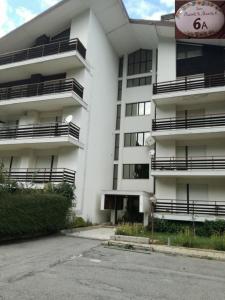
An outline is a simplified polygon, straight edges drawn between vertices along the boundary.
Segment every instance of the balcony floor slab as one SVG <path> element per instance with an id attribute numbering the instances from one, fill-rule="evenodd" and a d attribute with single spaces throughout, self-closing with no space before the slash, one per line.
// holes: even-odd
<path id="1" fill-rule="evenodd" d="M 30 138 L 24 138 L 12 139 L 0 140 L 0 151 L 7 150 L 14 150 L 29 149 L 27 148 L 34 149 L 48 149 L 64 147 L 72 147 L 83 148 L 84 146 L 81 142 L 72 137 L 68 136 L 64 137 L 52 137 Z"/>
<path id="2" fill-rule="evenodd" d="M 221 177 L 225 177 L 225 170 L 221 170 L 215 169 L 213 170 L 207 169 L 203 170 L 186 170 L 182 171 L 174 170 L 152 170 L 151 172 L 151 176 L 158 177 L 203 177 L 214 177 L 212 178 Z"/>
<path id="3" fill-rule="evenodd" d="M 224 101 L 225 93 L 225 89 L 224 85 L 219 87 L 203 88 L 199 89 L 184 91 L 171 92 L 153 95 L 152 99 L 155 104 L 160 106 L 161 105 L 171 105 L 175 104 L 184 105 L 200 104 L 213 103 L 217 102 Z"/>
<path id="4" fill-rule="evenodd" d="M 43 112 L 47 112 L 51 111 L 60 110 L 67 107 L 81 106 L 82 107 L 87 108 L 87 103 L 82 100 L 78 95 L 73 92 L 65 92 L 63 93 L 59 93 L 46 95 L 18 98 L 7 100 L 0 100 L 0 114 L 11 113 L 21 113 L 25 111 L 32 110 Z"/>
<path id="5" fill-rule="evenodd" d="M 51 55 L 46 56 L 33 59 L 30 59 L 14 63 L 3 65 L 0 66 L 0 82 L 5 82 L 17 80 L 29 77 L 33 74 L 39 73 L 43 75 L 48 75 L 66 72 L 69 70 L 84 67 L 88 67 L 86 62 L 80 54 L 76 51 L 71 51 L 69 52 Z"/>
<path id="6" fill-rule="evenodd" d="M 205 127 L 199 128 L 181 129 L 163 130 L 157 131 L 153 131 L 152 134 L 153 137 L 158 140 L 172 140 L 170 139 L 177 140 L 193 140 L 198 139 L 196 140 L 203 139 L 207 139 L 220 138 L 225 137 L 225 126 L 220 126 L 218 127 Z"/>

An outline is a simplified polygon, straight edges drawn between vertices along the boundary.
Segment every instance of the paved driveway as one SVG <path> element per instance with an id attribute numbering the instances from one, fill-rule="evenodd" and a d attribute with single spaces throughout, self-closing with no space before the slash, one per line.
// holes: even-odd
<path id="1" fill-rule="evenodd" d="M 161 254 L 146 254 L 115 250 L 102 247 L 99 241 L 62 236 L 54 236 L 33 241 L 8 245 L 0 246 L 0 299 L 11 300 L 65 300 L 69 299 L 78 300 L 109 300 L 113 299 L 120 300 L 162 299 L 181 300 L 209 300 L 224 300 L 225 290 L 225 263 L 181 257 L 168 256 Z"/>

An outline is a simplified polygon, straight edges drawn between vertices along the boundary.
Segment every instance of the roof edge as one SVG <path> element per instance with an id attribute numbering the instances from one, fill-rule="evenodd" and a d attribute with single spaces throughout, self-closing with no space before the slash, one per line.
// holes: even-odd
<path id="1" fill-rule="evenodd" d="M 130 23 L 137 24 L 147 25 L 162 26 L 171 27 L 175 27 L 175 24 L 173 22 L 167 21 L 159 21 L 153 20 L 139 19 L 135 19 L 129 18 Z"/>

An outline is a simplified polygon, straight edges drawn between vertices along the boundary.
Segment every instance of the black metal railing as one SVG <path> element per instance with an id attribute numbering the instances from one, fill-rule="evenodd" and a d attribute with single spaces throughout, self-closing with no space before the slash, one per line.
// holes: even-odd
<path id="1" fill-rule="evenodd" d="M 209 201 L 197 200 L 187 200 L 167 199 L 157 199 L 157 201 L 155 205 L 155 212 L 158 213 L 180 214 L 197 215 L 202 215 L 221 216 L 225 216 L 225 201 L 213 201 L 207 200 Z"/>
<path id="2" fill-rule="evenodd" d="M 170 92 L 185 91 L 196 89 L 207 88 L 222 86 L 225 86 L 225 74 L 223 73 L 221 74 L 205 75 L 196 75 L 185 77 L 172 81 L 163 82 L 155 83 L 153 86 L 153 94 L 170 93 Z"/>
<path id="3" fill-rule="evenodd" d="M 46 183 L 51 182 L 56 183 L 67 182 L 73 184 L 74 184 L 75 180 L 75 173 L 77 172 L 67 169 L 60 169 L 38 168 L 29 168 L 27 169 L 11 169 L 3 172 L 6 178 L 8 178 L 11 180 L 18 182 L 23 182 L 42 183 Z"/>
<path id="4" fill-rule="evenodd" d="M 210 157 L 190 157 L 186 158 L 182 157 L 169 157 L 152 158 L 152 164 L 151 166 L 152 170 L 180 170 L 178 171 L 187 170 L 207 170 L 205 169 L 212 170 L 225 170 L 225 157 L 219 157 L 214 156 Z"/>
<path id="5" fill-rule="evenodd" d="M 17 98 L 32 97 L 45 95 L 52 94 L 67 92 L 72 92 L 76 93 L 79 97 L 83 98 L 83 92 L 84 88 L 74 79 L 59 79 L 61 80 L 44 81 L 46 82 L 28 84 L 24 85 L 19 85 L 8 87 L 0 88 L 0 101 L 3 100 L 9 100 Z"/>
<path id="6" fill-rule="evenodd" d="M 225 126 L 225 114 L 211 114 L 211 115 L 182 118 L 170 118 L 154 119 L 152 122 L 152 130 L 155 131 L 161 130 L 180 129 L 198 128 L 201 127 L 210 127 Z"/>
<path id="7" fill-rule="evenodd" d="M 31 59 L 43 57 L 51 55 L 58 54 L 71 51 L 77 51 L 85 60 L 86 54 L 86 50 L 82 43 L 81 43 L 79 39 L 72 39 L 70 40 L 58 41 L 45 44 L 26 49 L 16 51 L 8 53 L 2 54 L 0 56 L 0 65 L 4 65 L 23 61 Z"/>
<path id="8" fill-rule="evenodd" d="M 42 124 L 22 125 L 4 126 L 0 127 L 0 140 L 5 139 L 9 139 L 30 138 L 51 137 L 67 136 L 71 136 L 76 139 L 79 140 L 79 136 L 80 128 L 75 125 L 72 123 L 67 124 L 65 123 L 60 123 L 54 122 L 56 123 Z"/>

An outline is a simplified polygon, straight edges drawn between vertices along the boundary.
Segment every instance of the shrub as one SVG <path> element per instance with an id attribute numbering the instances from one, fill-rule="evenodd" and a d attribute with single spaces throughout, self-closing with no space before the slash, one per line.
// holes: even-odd
<path id="1" fill-rule="evenodd" d="M 61 195 L 44 193 L 39 193 L 17 193 L 13 194 L 7 193 L 2 193 L 0 196 L 0 240 L 15 238 L 31 237 L 39 235 L 43 235 L 57 232 L 65 227 L 67 222 L 68 214 L 70 210 L 72 202 L 72 200 Z"/>
<path id="2" fill-rule="evenodd" d="M 145 227 L 141 224 L 125 224 L 118 226 L 116 229 L 116 234 L 119 235 L 135 236 L 139 236 L 143 235 L 143 236 L 145 235 L 147 231 Z"/>
<path id="3" fill-rule="evenodd" d="M 225 221 L 223 220 L 211 221 L 205 221 L 204 223 L 196 222 L 195 222 L 193 227 L 193 222 L 172 221 L 168 220 L 159 219 L 155 219 L 154 224 L 154 230 L 155 232 L 168 233 L 173 233 L 177 234 L 186 232 L 188 230 L 194 234 L 198 236 L 207 237 L 209 237 L 213 235 L 217 235 L 221 236 L 225 234 Z M 151 226 L 150 224 L 149 230 L 151 230 Z"/>
<path id="4" fill-rule="evenodd" d="M 76 217 L 76 216 L 73 212 L 70 218 L 70 220 L 67 226 L 67 228 L 77 228 L 90 226 L 93 224 L 89 221 L 85 221 L 82 217 Z"/>

